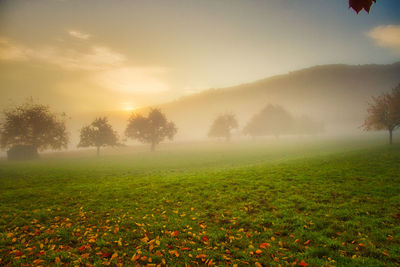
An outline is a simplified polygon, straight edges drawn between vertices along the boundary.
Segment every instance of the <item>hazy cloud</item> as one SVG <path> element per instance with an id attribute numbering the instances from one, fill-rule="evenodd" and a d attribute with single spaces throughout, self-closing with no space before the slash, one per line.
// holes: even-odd
<path id="1" fill-rule="evenodd" d="M 10 40 L 6 38 L 0 38 L 0 60 L 17 61 L 22 61 L 37 60 L 47 64 L 54 65 L 63 69 L 71 71 L 80 70 L 92 71 L 103 70 L 122 66 L 126 60 L 125 56 L 105 46 L 94 45 L 90 45 L 84 52 L 72 49 L 63 49 L 59 47 L 49 45 L 33 49 L 26 46 Z"/>
<path id="2" fill-rule="evenodd" d="M 35 61 L 55 67 L 65 71 L 87 71 L 86 80 L 91 84 L 97 87 L 101 87 L 120 94 L 131 95 L 146 95 L 168 91 L 169 87 L 165 80 L 163 75 L 167 73 L 167 69 L 160 67 L 148 67 L 134 66 L 128 63 L 126 56 L 106 46 L 90 43 L 86 43 L 78 48 L 65 48 L 61 46 L 49 45 L 33 48 L 28 47 L 28 46 L 6 38 L 0 38 L 0 60 L 26 62 Z M 89 38 L 88 35 L 75 31 L 67 32 L 74 37 L 82 39 Z"/>
<path id="3" fill-rule="evenodd" d="M 30 50 L 22 46 L 17 45 L 12 43 L 9 39 L 2 37 L 0 37 L 0 60 L 8 60 L 15 61 L 26 60 Z"/>
<path id="4" fill-rule="evenodd" d="M 396 52 L 396 53 L 400 53 L 400 25 L 381 25 L 383 26 L 378 26 L 367 32 L 367 36 L 373 39 L 377 45 L 381 46 L 382 47 L 389 48 Z"/>
<path id="5" fill-rule="evenodd" d="M 86 40 L 90 39 L 91 35 L 87 33 L 82 32 L 77 30 L 68 30 L 68 34 L 73 37 L 80 39 Z"/>

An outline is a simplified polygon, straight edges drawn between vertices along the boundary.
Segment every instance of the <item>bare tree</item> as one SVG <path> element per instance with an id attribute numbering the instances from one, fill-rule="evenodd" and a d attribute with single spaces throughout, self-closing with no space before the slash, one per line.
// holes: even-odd
<path id="1" fill-rule="evenodd" d="M 77 147 L 97 147 L 97 157 L 100 153 L 100 148 L 104 146 L 114 146 L 118 145 L 118 134 L 114 131 L 112 127 L 109 123 L 107 117 L 97 118 L 89 125 L 82 128 L 80 132 L 80 142 Z"/>
<path id="2" fill-rule="evenodd" d="M 156 109 L 151 109 L 147 117 L 145 117 L 139 114 L 132 114 L 131 118 L 129 119 L 125 134 L 128 138 L 135 139 L 143 143 L 151 144 L 151 151 L 154 151 L 156 146 L 161 142 L 167 138 L 172 140 L 176 133 L 177 133 L 177 129 L 175 125 L 172 121 L 168 121 L 165 115 L 160 110 L 155 108 Z"/>
<path id="3" fill-rule="evenodd" d="M 364 122 L 363 126 L 364 130 L 368 131 L 373 130 L 385 130 L 389 131 L 389 143 L 392 144 L 393 132 L 396 128 L 400 127 L 400 85 L 393 89 L 391 93 L 385 93 L 377 97 L 373 97 L 373 101 L 369 105 L 367 110 L 368 114 Z"/>
<path id="4" fill-rule="evenodd" d="M 226 141 L 229 141 L 231 137 L 231 130 L 234 129 L 238 128 L 238 123 L 235 115 L 231 113 L 227 113 L 219 116 L 214 120 L 210 128 L 208 135 L 210 137 L 221 137 L 226 138 Z"/>
<path id="5" fill-rule="evenodd" d="M 31 101 L 26 103 L 4 111 L 4 120 L 1 124 L 0 129 L 0 144 L 2 148 L 10 148 L 11 153 L 14 150 L 22 152 L 27 151 L 33 156 L 38 155 L 38 150 L 52 149 L 57 150 L 67 147 L 68 141 L 68 136 L 65 123 L 65 114 L 55 114 L 51 112 L 48 106 L 34 103 Z"/>

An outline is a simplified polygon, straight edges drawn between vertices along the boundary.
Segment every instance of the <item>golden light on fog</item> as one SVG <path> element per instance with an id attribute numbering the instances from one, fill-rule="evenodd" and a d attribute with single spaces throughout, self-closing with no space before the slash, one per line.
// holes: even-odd
<path id="1" fill-rule="evenodd" d="M 121 105 L 121 110 L 129 112 L 134 110 L 137 108 L 130 102 L 122 102 Z"/>
<path id="2" fill-rule="evenodd" d="M 162 80 L 159 76 L 167 72 L 161 68 L 143 68 L 123 67 L 100 72 L 95 76 L 95 80 L 98 84 L 110 89 L 116 91 L 123 93 L 138 93 L 151 94 L 163 92 L 169 89 L 168 84 Z"/>

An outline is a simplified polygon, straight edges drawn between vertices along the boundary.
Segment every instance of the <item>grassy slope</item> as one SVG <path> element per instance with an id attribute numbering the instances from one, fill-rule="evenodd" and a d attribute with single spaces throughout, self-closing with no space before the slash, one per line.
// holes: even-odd
<path id="1" fill-rule="evenodd" d="M 381 146 L 370 148 L 353 140 L 348 142 L 266 145 L 237 145 L 233 147 L 196 147 L 167 150 L 156 153 L 137 153 L 133 155 L 105 156 L 98 159 L 89 157 L 48 159 L 35 162 L 17 163 L 0 162 L 0 257 L 3 264 L 24 262 L 40 264 L 58 263 L 123 264 L 141 263 L 160 263 L 164 260 L 170 265 L 215 263 L 219 265 L 232 264 L 242 265 L 260 263 L 266 266 L 291 263 L 297 264 L 302 260 L 311 265 L 400 265 L 400 171 L 400 146 Z"/>

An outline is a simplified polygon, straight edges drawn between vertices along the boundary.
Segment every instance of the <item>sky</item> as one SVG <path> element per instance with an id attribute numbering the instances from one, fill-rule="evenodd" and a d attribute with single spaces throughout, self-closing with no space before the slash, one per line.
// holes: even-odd
<path id="1" fill-rule="evenodd" d="M 347 0 L 124 0 L 0 0 L 0 106 L 4 107 L 21 103 L 31 96 L 37 102 L 50 105 L 55 110 L 75 114 L 108 110 L 128 112 L 136 108 L 163 103 L 203 90 L 237 85 L 315 65 L 343 63 L 348 64 L 390 64 L 400 60 L 400 0 L 378 0 L 368 15 L 363 11 L 358 15 L 348 7 Z"/>

